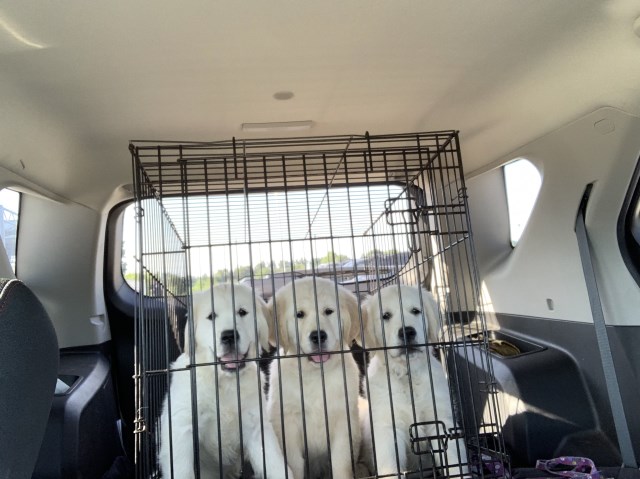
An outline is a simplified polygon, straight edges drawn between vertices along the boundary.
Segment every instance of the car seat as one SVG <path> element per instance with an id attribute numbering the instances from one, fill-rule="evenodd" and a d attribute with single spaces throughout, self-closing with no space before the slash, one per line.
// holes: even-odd
<path id="1" fill-rule="evenodd" d="M 0 479 L 18 479 L 31 478 L 45 431 L 54 394 L 58 371 L 59 353 L 55 330 L 42 304 L 26 285 L 15 278 L 8 262 L 4 247 L 0 241 L 0 463 Z"/>

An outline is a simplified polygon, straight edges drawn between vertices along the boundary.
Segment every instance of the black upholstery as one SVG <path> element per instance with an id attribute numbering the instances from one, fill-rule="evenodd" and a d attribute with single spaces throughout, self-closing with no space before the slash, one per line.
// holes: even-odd
<path id="1" fill-rule="evenodd" d="M 54 394 L 58 370 L 59 352 L 55 330 L 43 306 L 31 291 L 18 279 L 0 279 L 0 479 L 31 478 L 45 430 Z"/>

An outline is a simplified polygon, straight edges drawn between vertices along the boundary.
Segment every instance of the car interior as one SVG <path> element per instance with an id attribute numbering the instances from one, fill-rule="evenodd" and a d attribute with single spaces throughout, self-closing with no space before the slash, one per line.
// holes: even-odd
<path id="1" fill-rule="evenodd" d="M 356 298 L 356 322 L 362 326 L 337 355 L 354 357 L 359 367 L 361 400 L 373 381 L 366 372 L 376 350 L 366 347 L 364 304 L 386 286 L 413 285 L 437 299 L 441 338 L 431 341 L 430 368 L 442 364 L 447 375 L 455 424 L 444 442 L 411 435 L 412 454 L 432 457 L 426 469 L 394 471 L 358 473 L 358 452 L 351 450 L 351 477 L 569 477 L 640 477 L 640 233 L 640 5 L 633 0 L 441 1 L 296 2 L 291 0 L 227 2 L 170 1 L 52 2 L 6 0 L 0 8 L 0 478 L 120 478 L 173 477 L 159 466 L 162 414 L 166 412 L 174 360 L 196 354 L 194 293 L 225 283 L 247 286 L 272 309 L 276 292 L 307 277 L 327 279 Z M 282 354 L 279 338 L 255 360 L 269 394 L 269 369 Z M 442 451 L 461 438 L 467 450 L 456 473 L 441 464 Z M 260 477 L 242 455 L 239 472 L 221 477 Z M 193 388 L 202 365 L 189 365 Z M 208 477 L 195 462 L 194 477 Z"/>

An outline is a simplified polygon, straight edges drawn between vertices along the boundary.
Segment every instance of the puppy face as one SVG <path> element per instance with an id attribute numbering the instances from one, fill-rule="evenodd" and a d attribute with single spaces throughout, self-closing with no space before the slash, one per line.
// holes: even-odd
<path id="1" fill-rule="evenodd" d="M 367 321 L 365 327 L 365 339 L 367 348 L 384 346 L 389 347 L 388 356 L 392 358 L 405 358 L 405 354 L 412 356 L 420 353 L 424 354 L 426 348 L 425 343 L 436 341 L 438 324 L 438 309 L 435 299 L 432 294 L 423 289 L 417 287 L 392 285 L 382 289 L 375 295 L 367 299 L 365 305 Z"/>
<path id="2" fill-rule="evenodd" d="M 232 371 L 243 368 L 247 363 L 237 361 L 256 357 L 256 343 L 264 349 L 268 349 L 268 328 L 270 312 L 261 298 L 254 295 L 250 287 L 242 284 L 223 284 L 206 291 L 193 294 L 193 311 L 196 354 L 203 354 L 212 359 L 221 361 L 221 370 Z M 191 343 L 188 333 L 185 343 L 187 353 Z"/>
<path id="3" fill-rule="evenodd" d="M 278 324 L 279 342 L 286 352 L 298 352 L 311 355 L 308 360 L 317 364 L 331 360 L 331 355 L 324 352 L 339 350 L 359 336 L 360 327 L 357 300 L 354 295 L 344 288 L 327 279 L 307 277 L 288 284 L 277 291 L 273 302 Z M 275 337 L 271 340 L 275 344 Z"/>

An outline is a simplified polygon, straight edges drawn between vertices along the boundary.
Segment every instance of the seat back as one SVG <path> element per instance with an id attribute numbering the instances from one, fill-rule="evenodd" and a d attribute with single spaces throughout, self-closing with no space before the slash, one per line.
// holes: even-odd
<path id="1" fill-rule="evenodd" d="M 0 479 L 9 478 L 13 479 L 28 478 L 32 475 L 46 427 L 52 403 L 58 371 L 59 354 L 56 334 L 52 324 L 41 303 L 25 284 L 16 279 L 0 279 Z"/>

